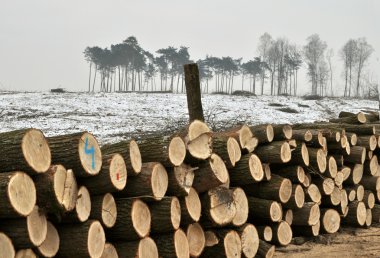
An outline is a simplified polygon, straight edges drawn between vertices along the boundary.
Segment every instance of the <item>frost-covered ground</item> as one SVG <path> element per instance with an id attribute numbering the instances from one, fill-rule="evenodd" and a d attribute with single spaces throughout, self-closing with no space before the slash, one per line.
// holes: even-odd
<path id="1" fill-rule="evenodd" d="M 66 93 L 62 94 L 44 93 L 24 93 L 0 92 L 0 132 L 32 127 L 41 129 L 48 136 L 88 130 L 93 133 L 99 140 L 101 144 L 126 138 L 131 134 L 137 134 L 148 131 L 162 130 L 170 126 L 187 121 L 187 104 L 185 95 L 171 94 L 108 93 L 98 93 L 94 94 L 82 93 Z M 211 126 L 222 126 L 245 122 L 249 124 L 274 123 L 295 123 L 319 121 L 335 118 L 341 110 L 356 112 L 363 109 L 368 110 L 378 110 L 378 101 L 339 98 L 316 100 L 306 100 L 294 97 L 250 96 L 204 95 L 202 100 L 205 114 Z M 299 113 L 291 113 L 280 111 L 285 108 L 290 108 Z"/>

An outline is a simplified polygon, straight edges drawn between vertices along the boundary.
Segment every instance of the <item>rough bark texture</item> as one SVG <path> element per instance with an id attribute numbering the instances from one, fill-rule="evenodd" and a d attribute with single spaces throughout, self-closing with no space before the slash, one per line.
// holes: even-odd
<path id="1" fill-rule="evenodd" d="M 310 226 L 314 225 L 319 221 L 320 217 L 320 212 L 319 205 L 314 203 L 305 203 L 305 204 L 301 209 L 293 210 L 293 221 L 292 225 L 299 226 Z"/>
<path id="2" fill-rule="evenodd" d="M 264 179 L 264 173 L 262 165 L 260 159 L 254 154 L 246 154 L 242 156 L 242 157 L 239 163 L 237 163 L 235 167 L 230 169 L 229 172 L 230 181 L 232 185 L 237 186 L 249 184 L 259 182 Z"/>
<path id="3" fill-rule="evenodd" d="M 278 142 L 271 142 L 270 144 L 266 145 L 258 146 L 255 150 L 255 154 L 259 157 L 261 161 L 265 163 L 278 164 L 286 163 L 290 161 L 291 159 L 291 152 L 289 144 L 286 142 L 280 141 L 276 141 Z"/>
<path id="4" fill-rule="evenodd" d="M 206 246 L 206 247 L 201 257 L 241 257 L 242 247 L 242 245 L 241 240 L 239 235 L 236 231 L 228 229 L 222 229 L 220 230 L 214 230 L 214 232 L 219 240 L 218 243 L 212 246 Z"/>
<path id="5" fill-rule="evenodd" d="M 258 252 L 257 253 L 257 257 L 260 258 L 272 258 L 275 252 L 275 246 L 267 243 L 264 241 L 260 239 L 259 244 Z"/>
<path id="6" fill-rule="evenodd" d="M 154 234 L 172 232 L 178 229 L 180 225 L 181 217 L 181 210 L 180 203 L 177 197 L 166 197 L 159 202 L 152 203 L 149 205 L 151 216 L 151 232 Z"/>
<path id="7" fill-rule="evenodd" d="M 188 195 L 180 198 L 181 216 L 181 225 L 185 226 L 199 221 L 201 214 L 201 202 L 198 194 L 194 188 L 191 188 Z"/>
<path id="8" fill-rule="evenodd" d="M 263 144 L 272 142 L 274 138 L 274 133 L 273 126 L 270 124 L 266 124 L 268 125 L 261 125 L 251 126 L 250 128 L 254 136 L 258 139 L 259 143 L 259 144 Z"/>
<path id="9" fill-rule="evenodd" d="M 253 197 L 248 197 L 249 211 L 250 220 L 256 222 L 262 222 L 262 221 L 267 223 L 278 222 L 282 219 L 282 209 L 281 204 L 275 201 L 262 199 Z"/>
<path id="10" fill-rule="evenodd" d="M 189 257 L 189 247 L 186 235 L 180 228 L 176 231 L 168 234 L 160 235 L 155 236 L 154 239 L 156 241 L 159 253 L 161 257 L 176 258 L 174 257 L 182 258 Z"/>
<path id="11" fill-rule="evenodd" d="M 213 152 L 218 154 L 225 162 L 227 168 L 231 168 L 235 166 L 237 162 L 241 159 L 241 150 L 238 142 L 235 138 L 223 135 L 214 134 L 212 138 L 212 144 Z"/>
<path id="12" fill-rule="evenodd" d="M 187 99 L 189 116 L 189 121 L 197 120 L 204 121 L 203 108 L 202 109 L 201 94 L 199 72 L 197 64 L 186 64 L 184 66 L 185 82 Z"/>
<path id="13" fill-rule="evenodd" d="M 118 254 L 120 258 L 124 257 L 127 258 L 149 258 L 147 257 L 158 258 L 159 256 L 157 246 L 155 242 L 152 238 L 148 237 L 146 237 L 142 239 L 137 241 L 125 242 L 118 242 L 114 244 Z"/>

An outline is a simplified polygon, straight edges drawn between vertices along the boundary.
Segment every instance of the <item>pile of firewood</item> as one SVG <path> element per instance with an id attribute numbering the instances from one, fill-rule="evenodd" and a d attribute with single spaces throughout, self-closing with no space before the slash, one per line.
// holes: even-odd
<path id="1" fill-rule="evenodd" d="M 186 128 L 172 135 L 152 135 L 100 147 L 93 135 L 87 132 L 46 138 L 41 131 L 34 129 L 19 130 L 0 134 L 0 257 L 137 257 L 141 258 L 168 257 L 272 257 L 276 246 L 287 246 L 294 236 L 313 236 L 337 232 L 341 226 L 370 227 L 372 222 L 379 223 L 380 217 L 380 178 L 380 167 L 378 161 L 380 150 L 380 124 L 378 113 L 354 113 L 341 112 L 339 118 L 329 122 L 291 125 L 278 125 L 240 126 L 219 132 L 212 132 L 204 122 L 195 120 Z"/>

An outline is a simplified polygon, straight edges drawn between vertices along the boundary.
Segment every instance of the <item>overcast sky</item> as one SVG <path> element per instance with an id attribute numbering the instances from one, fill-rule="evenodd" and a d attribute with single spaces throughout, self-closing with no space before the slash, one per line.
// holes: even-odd
<path id="1" fill-rule="evenodd" d="M 83 51 L 86 46 L 95 46 L 106 47 L 120 42 L 132 35 L 136 36 L 142 47 L 152 52 L 162 47 L 183 45 L 190 47 L 189 51 L 193 60 L 204 58 L 206 54 L 222 56 L 242 57 L 246 60 L 251 59 L 258 54 L 256 50 L 258 39 L 265 31 L 276 37 L 287 37 L 290 41 L 302 46 L 309 35 L 316 33 L 335 51 L 334 64 L 336 71 L 334 77 L 337 85 L 342 84 L 340 71 L 342 64 L 338 56 L 338 51 L 349 38 L 366 37 L 368 41 L 376 50 L 371 59 L 370 68 L 377 80 L 380 74 L 380 0 L 320 0 L 316 1 L 298 0 L 272 0 L 268 1 L 236 0 L 193 0 L 189 1 L 173 0 L 138 0 L 134 1 L 120 0 L 88 0 L 72 1 L 40 0 L 26 1 L 2 0 L 0 4 L 0 89 L 11 90 L 29 90 L 33 91 L 46 90 L 60 86 L 70 90 L 82 91 L 87 90 L 88 66 L 83 57 Z"/>

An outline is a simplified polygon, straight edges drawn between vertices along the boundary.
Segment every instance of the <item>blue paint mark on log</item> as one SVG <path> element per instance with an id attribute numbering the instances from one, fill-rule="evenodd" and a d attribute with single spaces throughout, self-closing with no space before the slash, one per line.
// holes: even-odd
<path id="1" fill-rule="evenodd" d="M 91 148 L 88 148 L 88 139 L 86 136 L 85 145 L 85 154 L 90 155 L 92 155 L 92 169 L 95 169 L 95 151 L 94 146 L 91 146 Z"/>

